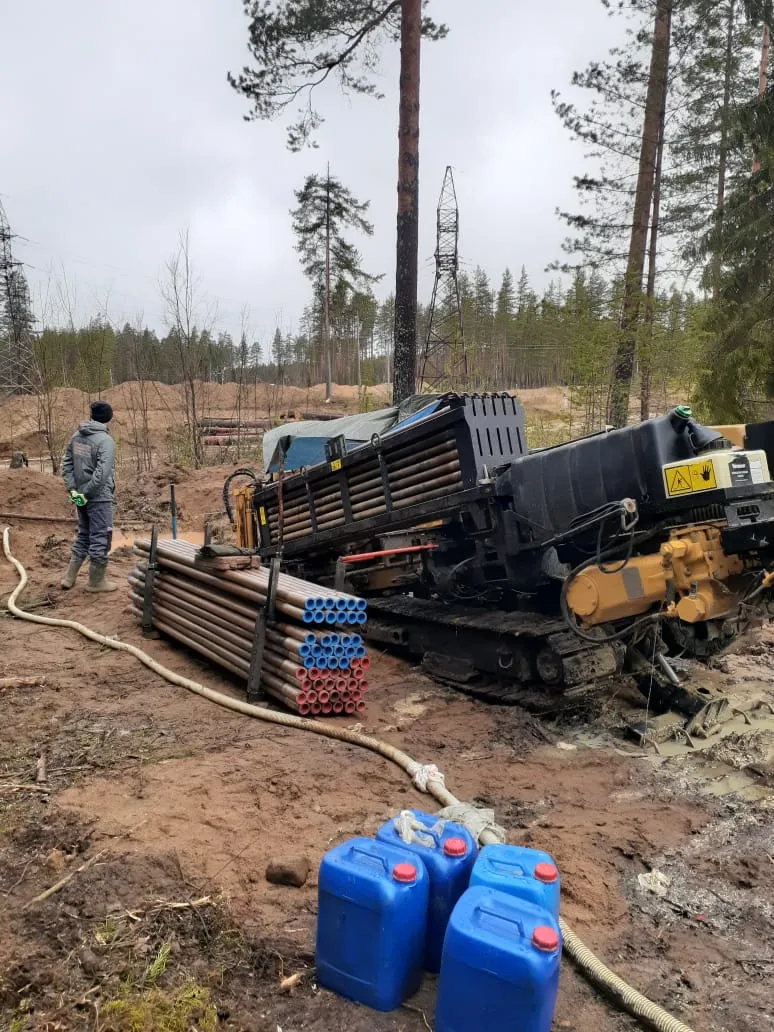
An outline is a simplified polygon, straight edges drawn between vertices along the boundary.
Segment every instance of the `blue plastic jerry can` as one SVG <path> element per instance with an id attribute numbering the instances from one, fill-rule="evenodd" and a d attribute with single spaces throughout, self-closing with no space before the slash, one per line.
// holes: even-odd
<path id="1" fill-rule="evenodd" d="M 475 841 L 470 833 L 462 826 L 416 810 L 406 811 L 382 825 L 376 833 L 376 839 L 409 850 L 419 858 L 426 868 L 429 878 L 428 927 L 424 965 L 429 972 L 439 972 L 446 928 L 454 906 L 468 886 L 477 851 Z"/>
<path id="2" fill-rule="evenodd" d="M 319 874 L 316 955 L 318 984 L 378 1011 L 389 1011 L 398 1007 L 419 988 L 425 945 L 429 883 L 426 871 L 411 852 L 372 839 L 358 838 L 334 847 L 323 857 Z"/>
<path id="3" fill-rule="evenodd" d="M 550 855 L 542 851 L 509 845 L 495 844 L 483 847 L 479 853 L 471 875 L 470 885 L 493 888 L 545 908 L 557 919 L 559 915 L 560 897 L 560 878 L 558 870 Z"/>
<path id="4" fill-rule="evenodd" d="M 561 936 L 557 921 L 548 911 L 515 897 L 484 887 L 474 887 L 465 893 L 453 912 L 446 935 L 437 995 L 435 1032 L 550 1032 L 557 997 L 561 951 Z"/>

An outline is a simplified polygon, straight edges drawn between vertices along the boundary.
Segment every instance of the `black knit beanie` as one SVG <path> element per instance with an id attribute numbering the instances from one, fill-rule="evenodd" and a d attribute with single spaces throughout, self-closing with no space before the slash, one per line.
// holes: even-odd
<path id="1" fill-rule="evenodd" d="M 113 417 L 113 410 L 110 404 L 104 401 L 96 401 L 91 403 L 91 418 L 99 423 L 108 424 Z"/>

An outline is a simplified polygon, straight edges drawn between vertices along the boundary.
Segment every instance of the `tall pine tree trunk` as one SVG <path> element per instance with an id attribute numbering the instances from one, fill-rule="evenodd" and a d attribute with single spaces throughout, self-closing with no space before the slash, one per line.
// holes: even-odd
<path id="1" fill-rule="evenodd" d="M 659 132 L 656 158 L 649 246 L 646 294 L 646 310 L 645 314 L 646 332 L 644 338 L 645 345 L 640 357 L 640 420 L 648 419 L 650 414 L 651 382 L 651 374 L 653 359 L 653 333 L 655 314 L 655 295 L 662 186 L 663 162 L 665 142 L 666 110 L 667 92 L 665 88 L 659 118 Z M 668 66 L 669 61 L 670 39 L 668 35 L 666 61 Z"/>
<path id="2" fill-rule="evenodd" d="M 766 92 L 768 77 L 768 63 L 770 43 L 770 30 L 767 22 L 763 27 L 758 93 L 759 98 L 763 98 Z M 754 159 L 752 171 L 755 174 L 760 171 L 760 163 L 757 157 Z"/>
<path id="3" fill-rule="evenodd" d="M 330 299 L 331 259 L 331 209 L 329 165 L 326 179 L 325 240 L 325 273 L 324 296 L 324 337 L 326 388 L 325 401 L 329 403 L 332 399 L 332 367 L 331 344 Z"/>
<path id="4" fill-rule="evenodd" d="M 729 130 L 731 114 L 731 88 L 734 53 L 734 34 L 736 11 L 736 0 L 729 0 L 726 45 L 724 60 L 724 87 L 723 102 L 720 114 L 721 120 L 721 131 L 718 160 L 717 200 L 715 222 L 717 230 L 722 230 L 729 146 Z M 716 302 L 719 296 L 721 268 L 721 260 L 719 250 L 713 258 L 712 269 L 713 297 Z"/>
<path id="5" fill-rule="evenodd" d="M 666 102 L 668 83 L 669 46 L 671 31 L 671 18 L 674 0 L 657 0 L 650 70 L 646 100 L 641 148 L 628 260 L 624 284 L 624 293 L 619 334 L 615 357 L 609 409 L 609 422 L 616 427 L 625 426 L 628 420 L 628 408 L 642 298 L 642 285 L 654 189 L 661 111 Z"/>
<path id="6" fill-rule="evenodd" d="M 402 0 L 399 138 L 398 206 L 397 224 L 394 368 L 393 401 L 396 405 L 415 392 L 417 350 L 416 346 L 418 238 L 419 103 L 421 19 L 421 0 Z"/>
<path id="7" fill-rule="evenodd" d="M 640 420 L 648 419 L 650 414 L 651 384 L 651 375 L 653 360 L 653 334 L 655 314 L 655 295 L 662 184 L 662 177 L 666 110 L 664 106 L 662 113 L 659 142 L 657 154 L 648 260 L 645 321 L 646 331 L 644 338 L 645 346 L 640 355 Z"/>

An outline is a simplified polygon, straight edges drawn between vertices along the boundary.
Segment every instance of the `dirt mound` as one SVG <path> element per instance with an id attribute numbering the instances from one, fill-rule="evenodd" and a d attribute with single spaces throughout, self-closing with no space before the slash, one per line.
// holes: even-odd
<path id="1" fill-rule="evenodd" d="M 198 470 L 190 470 L 175 464 L 165 463 L 152 471 L 118 480 L 117 489 L 117 523 L 148 526 L 154 522 L 161 522 L 167 528 L 171 519 L 170 502 L 170 486 L 174 484 L 178 525 L 182 528 L 201 530 L 205 518 L 223 512 L 222 492 L 225 479 L 236 467 L 232 465 L 208 466 Z"/>
<path id="2" fill-rule="evenodd" d="M 61 479 L 50 474 L 40 473 L 31 469 L 11 470 L 0 470 L 0 511 L 52 517 L 73 517 L 74 512 L 65 492 Z"/>

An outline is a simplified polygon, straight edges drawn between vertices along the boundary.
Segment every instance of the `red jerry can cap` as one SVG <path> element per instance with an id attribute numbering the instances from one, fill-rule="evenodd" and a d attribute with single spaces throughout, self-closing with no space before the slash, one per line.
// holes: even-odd
<path id="1" fill-rule="evenodd" d="M 410 884 L 415 882 L 417 878 L 417 870 L 411 863 L 400 863 L 395 865 L 392 871 L 392 876 L 395 881 L 405 884 Z"/>
<path id="2" fill-rule="evenodd" d="M 534 929 L 532 936 L 532 944 L 539 950 L 546 952 L 553 952 L 557 950 L 559 946 L 559 936 L 552 928 L 545 926 L 539 926 Z"/>
<path id="3" fill-rule="evenodd" d="M 443 851 L 446 856 L 456 858 L 464 857 L 467 853 L 467 846 L 465 842 L 462 838 L 454 837 L 446 840 L 443 845 Z"/>
<path id="4" fill-rule="evenodd" d="M 556 882 L 558 879 L 558 870 L 552 863 L 542 862 L 536 865 L 533 872 L 536 879 L 544 883 L 549 884 Z"/>

